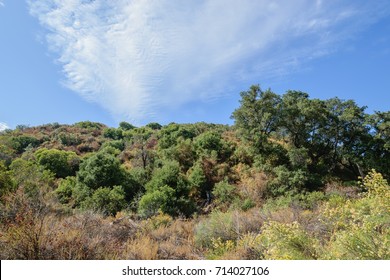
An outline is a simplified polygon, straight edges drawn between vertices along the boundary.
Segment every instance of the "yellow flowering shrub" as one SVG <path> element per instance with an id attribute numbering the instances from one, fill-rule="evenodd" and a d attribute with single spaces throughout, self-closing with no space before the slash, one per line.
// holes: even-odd
<path id="1" fill-rule="evenodd" d="M 253 240 L 254 244 L 258 244 L 257 246 L 258 250 L 260 245 L 263 251 L 262 254 L 264 259 L 284 260 L 299 259 L 317 259 L 316 246 L 316 240 L 311 238 L 300 226 L 298 222 L 288 223 L 287 224 L 271 221 L 262 226 L 262 232 Z"/>
<path id="2" fill-rule="evenodd" d="M 331 237 L 322 257 L 329 259 L 390 259 L 390 189 L 388 184 L 381 174 L 372 170 L 362 181 L 362 185 L 368 192 L 362 193 L 360 198 L 353 200 L 346 200 L 339 204 L 329 202 L 325 204 L 323 212 L 322 222 L 326 223 L 331 233 Z"/>

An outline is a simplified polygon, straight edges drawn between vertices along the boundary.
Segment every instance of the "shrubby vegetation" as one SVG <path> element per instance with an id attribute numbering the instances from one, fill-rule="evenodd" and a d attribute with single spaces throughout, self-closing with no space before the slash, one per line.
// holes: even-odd
<path id="1" fill-rule="evenodd" d="M 281 96 L 269 90 L 264 91 L 258 86 L 254 86 L 241 93 L 240 106 L 233 112 L 234 126 L 200 123 L 163 125 L 152 123 L 139 127 L 122 121 L 116 129 L 89 120 L 72 125 L 50 124 L 34 127 L 22 126 L 0 133 L 0 258 L 5 259 L 104 259 L 111 258 L 146 259 L 390 259 L 390 238 L 389 217 L 390 193 L 388 181 L 390 177 L 390 112 L 367 113 L 353 101 L 334 98 L 326 100 L 312 99 L 305 93 L 292 90 Z"/>

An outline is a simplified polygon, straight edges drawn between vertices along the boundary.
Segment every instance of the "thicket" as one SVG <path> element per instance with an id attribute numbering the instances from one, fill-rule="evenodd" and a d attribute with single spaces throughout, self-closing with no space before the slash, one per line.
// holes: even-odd
<path id="1" fill-rule="evenodd" d="M 50 124 L 34 127 L 20 125 L 14 130 L 0 132 L 0 257 L 6 259 L 95 258 L 141 258 L 152 259 L 169 258 L 190 259 L 215 258 L 260 259 L 389 259 L 389 209 L 390 146 L 390 112 L 367 113 L 353 101 L 334 98 L 326 100 L 311 99 L 308 94 L 297 91 L 289 91 L 282 95 L 254 86 L 241 94 L 240 106 L 233 112 L 234 126 L 201 123 L 160 125 L 154 122 L 140 128 L 122 121 L 117 128 L 109 128 L 102 124 L 86 121 L 70 125 Z"/>

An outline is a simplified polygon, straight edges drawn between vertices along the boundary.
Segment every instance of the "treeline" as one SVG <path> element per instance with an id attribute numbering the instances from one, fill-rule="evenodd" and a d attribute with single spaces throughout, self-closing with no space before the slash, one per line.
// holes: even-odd
<path id="1" fill-rule="evenodd" d="M 356 180 L 359 176 L 364 177 L 370 169 L 375 169 L 383 174 L 388 178 L 390 170 L 390 112 L 377 112 L 373 114 L 365 114 L 366 107 L 360 107 L 352 100 L 343 101 L 338 98 L 334 98 L 326 100 L 310 99 L 308 94 L 300 91 L 289 91 L 281 96 L 274 93 L 270 90 L 263 91 L 257 86 L 252 86 L 249 91 L 241 93 L 241 106 L 233 112 L 232 116 L 235 120 L 235 126 L 241 138 L 248 142 L 253 151 L 255 164 L 275 175 L 286 173 L 285 180 L 296 178 L 301 178 L 296 182 L 286 183 L 282 192 L 293 187 L 305 186 L 310 189 L 323 186 L 325 180 L 332 178 L 338 178 L 342 180 Z M 275 186 L 274 191 L 279 192 L 279 186 Z"/>
<path id="2" fill-rule="evenodd" d="M 238 251 L 243 242 L 263 230 L 279 230 L 272 215 L 284 208 L 296 207 L 302 211 L 319 211 L 324 215 L 324 204 L 331 200 L 336 210 L 343 199 L 358 198 L 358 193 L 366 193 L 373 181 L 379 182 L 384 194 L 388 195 L 386 179 L 390 178 L 390 112 L 367 113 L 353 101 L 334 98 L 326 100 L 311 99 L 308 94 L 296 90 L 280 95 L 253 85 L 249 90 L 241 93 L 240 107 L 231 114 L 236 124 L 232 126 L 202 123 L 161 125 L 153 122 L 139 128 L 122 121 L 116 129 L 101 124 L 87 121 L 70 125 L 50 124 L 34 127 L 21 125 L 13 130 L 6 130 L 0 134 L 0 188 L 2 235 L 18 240 L 26 229 L 22 217 L 32 219 L 34 224 L 44 216 L 70 217 L 80 213 L 100 213 L 104 219 L 127 216 L 135 223 L 152 223 L 155 228 L 171 225 L 177 219 L 191 221 L 195 235 L 187 233 L 202 253 L 214 258 Z M 226 219 L 225 227 L 234 222 L 232 212 L 254 222 L 244 232 L 225 234 L 223 229 L 215 229 L 216 220 Z M 11 240 L 0 241 L 0 247 L 10 254 L 4 258 L 46 258 L 29 254 L 23 257 L 11 250 Z M 266 257 L 263 246 L 271 236 L 260 236 L 251 248 L 257 244 L 255 258 Z M 282 224 L 286 231 L 309 239 L 310 235 L 297 225 Z M 378 220 L 381 227 L 378 240 L 389 239 L 388 227 Z M 319 256 L 312 247 L 312 255 L 297 254 L 294 258 Z M 372 180 L 363 185 L 358 182 L 368 174 Z M 128 236 L 125 242 L 136 242 L 137 238 Z M 252 228 L 260 223 L 266 225 L 264 229 Z M 10 229 L 20 229 L 20 233 L 10 232 Z M 322 237 L 331 239 L 331 234 Z M 271 220 L 264 219 L 268 214 Z M 340 198 L 337 202 L 336 193 Z"/>

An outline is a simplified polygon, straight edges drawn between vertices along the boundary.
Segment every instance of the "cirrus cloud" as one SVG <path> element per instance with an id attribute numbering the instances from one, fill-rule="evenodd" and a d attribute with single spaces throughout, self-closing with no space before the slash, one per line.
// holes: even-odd
<path id="1" fill-rule="evenodd" d="M 0 132 L 5 130 L 9 128 L 7 124 L 2 122 L 0 122 Z"/>
<path id="2" fill-rule="evenodd" d="M 255 79 L 276 77 L 296 70 L 306 61 L 330 53 L 353 33 L 380 17 L 390 6 L 384 1 L 377 1 L 373 4 L 362 1 L 318 1 L 306 0 L 254 1 L 250 0 L 236 1 L 217 0 L 209 1 L 150 0 L 146 1 L 116 0 L 111 1 L 97 0 L 29 0 L 30 11 L 48 31 L 47 40 L 50 49 L 58 55 L 58 62 L 62 65 L 65 85 L 89 100 L 98 103 L 115 115 L 138 123 L 157 118 L 156 114 L 193 101 L 205 101 L 218 99 L 237 83 L 247 83 Z"/>

